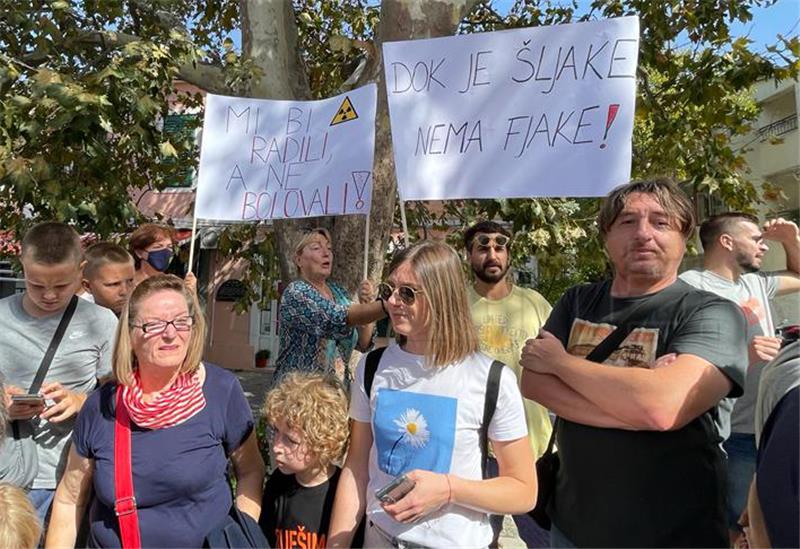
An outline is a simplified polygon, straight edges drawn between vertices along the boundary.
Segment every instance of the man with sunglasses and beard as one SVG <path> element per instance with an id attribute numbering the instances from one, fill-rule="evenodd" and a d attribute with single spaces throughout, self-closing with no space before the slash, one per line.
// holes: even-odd
<path id="1" fill-rule="evenodd" d="M 748 361 L 744 395 L 735 402 L 731 418 L 731 436 L 722 444 L 728 456 L 728 523 L 732 542 L 736 541 L 742 531 L 738 521 L 747 501 L 748 490 L 756 465 L 756 449 L 754 413 L 761 372 L 766 364 L 777 356 L 781 345 L 781 338 L 777 337 L 769 303 L 770 298 L 800 290 L 800 231 L 795 223 L 781 218 L 770 220 L 761 227 L 756 216 L 738 212 L 728 212 L 710 218 L 701 225 L 699 233 L 704 252 L 703 269 L 684 272 L 680 277 L 693 286 L 716 294 L 737 303 L 747 318 Z M 781 243 L 786 257 L 786 272 L 759 272 L 764 255 L 768 249 L 767 240 Z"/>
<path id="2" fill-rule="evenodd" d="M 474 275 L 474 283 L 468 293 L 473 321 L 477 329 L 481 350 L 490 356 L 503 362 L 514 371 L 519 382 L 522 370 L 519 364 L 520 352 L 526 340 L 536 336 L 550 314 L 551 306 L 537 291 L 515 285 L 509 276 L 511 235 L 503 226 L 491 221 L 481 221 L 468 228 L 464 235 L 464 244 L 468 260 Z M 547 409 L 531 400 L 524 399 L 524 403 L 529 439 L 536 459 L 545 451 L 552 429 Z M 528 547 L 549 547 L 549 533 L 539 527 L 531 517 L 524 513 L 513 517 L 521 538 Z M 491 519 L 496 541 L 503 526 L 503 518 L 494 514 Z M 489 466 L 491 473 L 497 474 L 497 462 L 492 455 Z"/>

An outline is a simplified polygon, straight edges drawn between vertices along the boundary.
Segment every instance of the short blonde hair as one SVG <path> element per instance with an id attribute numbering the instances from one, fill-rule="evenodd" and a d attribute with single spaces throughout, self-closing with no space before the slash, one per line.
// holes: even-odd
<path id="1" fill-rule="evenodd" d="M 467 296 L 467 290 L 460 258 L 456 251 L 445 243 L 425 240 L 401 251 L 393 260 L 390 267 L 389 275 L 401 265 L 408 264 L 419 280 L 424 296 L 418 297 L 427 299 L 428 307 L 429 338 L 425 355 L 428 364 L 435 366 L 443 366 L 457 362 L 479 350 L 479 341 L 472 318 Z"/>
<path id="2" fill-rule="evenodd" d="M 0 547 L 9 548 L 16 548 L 33 549 L 37 547 L 42 533 L 42 528 L 35 510 L 25 492 L 19 488 L 5 483 L 0 483 Z"/>
<path id="3" fill-rule="evenodd" d="M 108 264 L 134 264 L 134 259 L 123 246 L 107 241 L 101 241 L 93 244 L 85 250 L 84 257 L 85 261 L 83 271 L 84 278 L 88 279 L 92 279 L 102 267 Z"/>
<path id="4" fill-rule="evenodd" d="M 173 291 L 182 295 L 187 303 L 189 315 L 194 319 L 186 357 L 180 369 L 181 373 L 192 373 L 199 367 L 203 355 L 206 326 L 205 320 L 194 293 L 187 288 L 183 280 L 174 275 L 168 274 L 159 274 L 144 280 L 135 288 L 128 302 L 127 306 L 123 308 L 117 330 L 114 354 L 113 374 L 118 383 L 125 385 L 131 385 L 133 381 L 133 372 L 137 363 L 131 341 L 132 324 L 138 313 L 138 308 L 142 300 L 159 291 Z"/>
<path id="5" fill-rule="evenodd" d="M 292 372 L 283 377 L 274 388 L 268 392 L 263 410 L 263 415 L 269 424 L 274 425 L 280 420 L 285 421 L 288 427 L 301 433 L 309 449 L 318 460 L 322 468 L 341 461 L 348 446 L 349 434 L 348 397 L 341 383 L 332 377 L 319 374 Z"/>
<path id="6" fill-rule="evenodd" d="M 326 240 L 329 245 L 332 242 L 330 234 L 325 228 L 314 228 L 307 231 L 297 243 L 294 249 L 294 255 L 295 261 L 302 253 L 305 247 L 322 236 Z"/>

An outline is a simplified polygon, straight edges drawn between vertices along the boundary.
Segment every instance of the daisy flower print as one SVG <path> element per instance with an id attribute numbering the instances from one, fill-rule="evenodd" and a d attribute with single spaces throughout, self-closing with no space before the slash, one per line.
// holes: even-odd
<path id="1" fill-rule="evenodd" d="M 450 470 L 455 438 L 457 409 L 457 399 L 447 396 L 388 389 L 379 389 L 377 396 L 377 401 L 373 419 L 373 429 L 380 470 L 387 474 L 395 476 L 414 469 L 422 469 L 434 472 L 446 472 Z"/>
<path id="2" fill-rule="evenodd" d="M 401 435 L 401 440 L 406 443 L 416 448 L 420 448 L 426 445 L 430 437 L 430 433 L 427 426 L 427 422 L 423 414 L 415 409 L 409 408 L 402 414 L 400 418 L 394 421 Z"/>

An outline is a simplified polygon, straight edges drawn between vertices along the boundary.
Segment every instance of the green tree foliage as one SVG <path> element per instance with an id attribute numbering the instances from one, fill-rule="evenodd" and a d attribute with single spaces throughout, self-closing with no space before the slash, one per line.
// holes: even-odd
<path id="1" fill-rule="evenodd" d="M 188 140 L 176 142 L 166 139 L 160 127 L 177 70 L 175 59 L 196 59 L 198 52 L 184 32 L 160 27 L 147 16 L 134 16 L 133 3 L 127 6 L 120 2 L 87 2 L 80 5 L 61 1 L 45 2 L 4 2 L 0 22 L 0 195 L 2 226 L 21 231 L 31 216 L 75 221 L 82 229 L 106 235 L 119 230 L 138 216 L 125 189 L 160 185 L 184 167 L 164 161 L 195 145 Z M 121 34 L 134 28 L 150 36 L 145 41 Z"/>
<path id="2" fill-rule="evenodd" d="M 76 223 L 81 230 L 107 235 L 122 231 L 140 219 L 127 191 L 132 188 L 161 188 L 184 175 L 186 166 L 177 160 L 197 155 L 189 132 L 165 133 L 162 124 L 177 77 L 213 92 L 283 98 L 323 97 L 373 79 L 381 80 L 380 41 L 555 24 L 638 13 L 642 29 L 634 139 L 633 174 L 636 179 L 658 174 L 674 175 L 691 193 L 715 193 L 733 208 L 749 209 L 761 199 L 748 178 L 741 151 L 731 142 L 748 131 L 758 112 L 747 90 L 757 80 L 797 77 L 800 40 L 777 36 L 775 45 L 756 53 L 747 39 L 730 37 L 731 23 L 751 21 L 753 7 L 769 5 L 772 0 L 594 0 L 586 12 L 579 12 L 578 3 L 517 0 L 506 13 L 499 13 L 490 1 L 444 0 L 423 3 L 421 16 L 397 0 L 371 1 L 275 0 L 153 0 L 0 0 L 0 226 L 20 232 L 35 219 L 54 218 Z M 515 259 L 518 263 L 533 254 L 539 259 L 540 281 L 551 300 L 568 283 L 603 273 L 606 268 L 593 223 L 597 200 L 541 199 L 537 200 L 471 200 L 446 203 L 436 214 L 418 204 L 407 204 L 411 225 L 433 229 L 468 224 L 477 218 L 496 217 L 511 222 L 516 232 Z M 248 301 L 269 292 L 277 272 L 270 256 L 282 258 L 281 275 L 286 279 L 291 267 L 286 251 L 298 224 L 278 223 L 274 235 L 256 227 L 233 227 L 222 234 L 221 252 L 250 260 Z M 395 192 L 384 103 L 378 113 L 375 201 L 389 208 L 372 207 L 372 255 L 386 247 Z M 338 218 L 327 222 L 335 229 L 333 238 L 352 248 L 354 225 Z M 337 269 L 361 262 L 350 254 L 342 254 Z M 342 278 L 353 287 L 357 283 L 356 267 Z M 199 97 L 180 97 L 183 105 L 198 106 Z M 380 276 L 381 260 L 372 263 L 373 278 Z"/>
<path id="3" fill-rule="evenodd" d="M 660 1 L 642 0 L 595 0 L 587 13 L 577 13 L 577 3 L 556 5 L 546 2 L 519 1 L 503 16 L 493 10 L 490 3 L 480 4 L 462 24 L 463 33 L 556 24 L 627 15 L 639 15 L 641 32 L 633 149 L 632 178 L 639 179 L 665 174 L 676 178 L 692 196 L 714 193 L 733 209 L 751 211 L 763 199 L 749 179 L 743 149 L 734 147 L 735 140 L 749 132 L 759 113 L 749 88 L 759 80 L 796 78 L 800 67 L 800 38 L 776 36 L 776 43 L 762 52 L 753 52 L 746 37 L 733 38 L 729 33 L 732 21 L 751 22 L 753 7 L 771 5 L 769 1 L 683 0 Z M 557 298 L 567 285 L 606 275 L 609 270 L 593 223 L 599 200 L 542 199 L 538 200 L 478 201 L 446 205 L 443 217 L 460 219 L 465 226 L 477 218 L 496 216 L 511 223 L 518 233 L 514 256 L 518 265 L 533 253 L 539 260 L 539 287 L 550 300 Z"/>

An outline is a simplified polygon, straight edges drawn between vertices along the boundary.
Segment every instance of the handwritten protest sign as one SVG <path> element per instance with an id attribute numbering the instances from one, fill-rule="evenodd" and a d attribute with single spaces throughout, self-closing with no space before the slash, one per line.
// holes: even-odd
<path id="1" fill-rule="evenodd" d="M 350 214 L 368 214 L 371 202 L 374 147 L 374 127 L 377 92 L 374 84 L 329 99 L 305 102 L 265 100 L 207 95 L 203 131 L 195 214 L 197 218 L 214 220 L 243 221 Z"/>
<path id="2" fill-rule="evenodd" d="M 630 178 L 631 144 L 635 102 L 635 82 L 640 24 L 636 17 L 383 44 L 385 74 L 399 191 L 403 200 L 553 196 L 599 196 Z"/>

